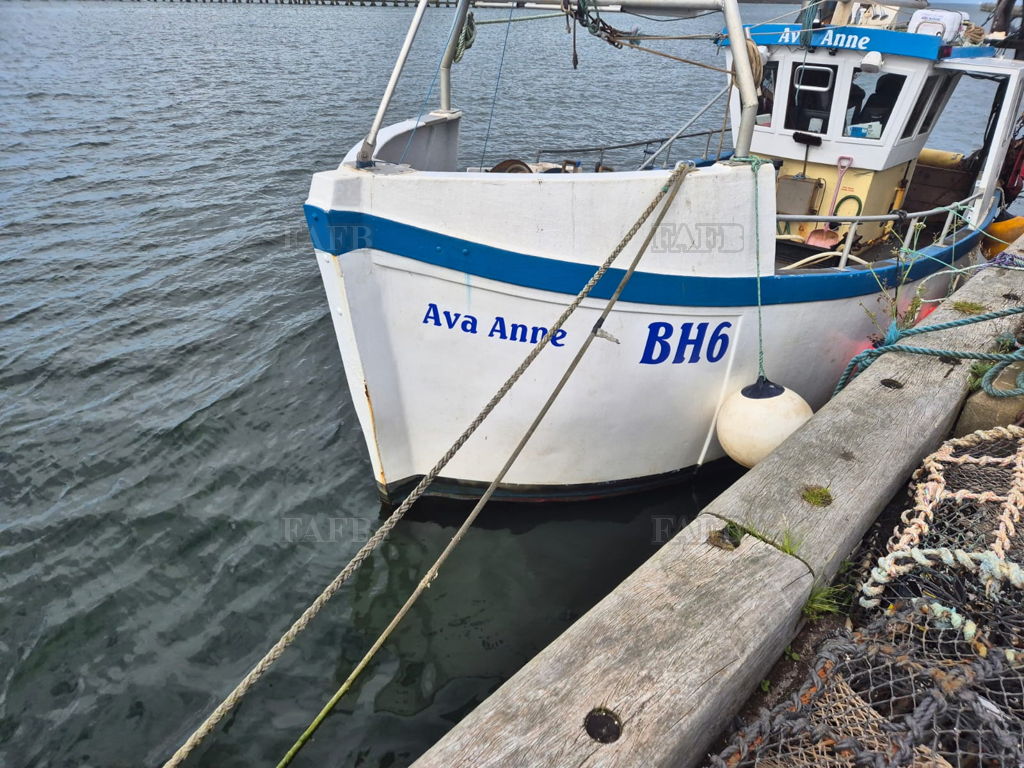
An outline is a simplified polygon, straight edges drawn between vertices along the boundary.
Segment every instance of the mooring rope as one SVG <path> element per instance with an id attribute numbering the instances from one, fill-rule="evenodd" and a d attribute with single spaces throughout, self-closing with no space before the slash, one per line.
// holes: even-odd
<path id="1" fill-rule="evenodd" d="M 282 636 L 190 736 L 180 748 L 164 763 L 163 768 L 177 768 L 213 730 L 222 719 L 230 712 L 308 625 L 357 569 L 381 543 L 505 396 L 595 287 L 673 186 L 692 169 L 692 165 L 681 165 L 676 168 L 648 206 L 552 326 L 549 332 L 534 345 L 518 368 L 511 374 L 465 430 L 399 506 L 364 544 L 352 559 L 327 586 Z"/>
<path id="2" fill-rule="evenodd" d="M 1022 313 L 1024 306 L 1015 306 L 1007 309 L 989 312 L 953 321 L 931 325 L 902 329 L 894 322 L 889 325 L 883 344 L 877 347 L 863 351 L 851 359 L 839 380 L 833 393 L 833 397 L 839 393 L 853 377 L 855 371 L 859 373 L 866 369 L 873 361 L 886 352 L 899 351 L 920 355 L 928 355 L 959 360 L 970 359 L 1004 363 L 1003 368 L 1013 362 L 1024 361 L 1024 348 L 1007 353 L 973 352 L 919 347 L 897 343 L 900 339 L 928 332 L 945 330 Z"/>
<path id="3" fill-rule="evenodd" d="M 595 338 L 606 334 L 602 329 L 603 324 L 631 278 L 671 205 L 686 175 L 695 166 L 682 164 L 674 171 L 656 199 L 660 201 L 664 197 L 665 201 L 633 259 L 594 325 L 563 374 L 505 463 L 432 566 L 426 572 L 415 589 L 350 674 L 280 761 L 276 768 L 285 768 L 308 741 L 380 649 L 418 599 L 436 578 L 441 567 L 464 537 L 524 448 L 573 374 Z"/>

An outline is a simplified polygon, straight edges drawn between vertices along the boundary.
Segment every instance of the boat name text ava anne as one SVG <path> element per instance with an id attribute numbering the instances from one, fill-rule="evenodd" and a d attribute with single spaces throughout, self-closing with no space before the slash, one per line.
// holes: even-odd
<path id="1" fill-rule="evenodd" d="M 733 326 L 730 321 L 719 322 L 712 330 L 710 322 L 686 322 L 679 325 L 678 336 L 674 324 L 663 322 L 653 322 L 648 325 L 648 336 L 639 360 L 639 364 L 661 364 L 671 359 L 672 364 L 706 362 L 715 363 L 724 358 L 730 342 L 727 330 Z M 548 329 L 542 326 L 529 326 L 522 323 L 508 322 L 503 316 L 495 316 L 486 335 L 489 338 L 535 344 L 548 334 Z M 436 303 L 429 303 L 421 323 L 456 331 L 476 335 L 479 331 L 479 321 L 474 315 L 440 309 Z M 551 337 L 551 346 L 564 348 L 567 331 L 561 328 Z"/>

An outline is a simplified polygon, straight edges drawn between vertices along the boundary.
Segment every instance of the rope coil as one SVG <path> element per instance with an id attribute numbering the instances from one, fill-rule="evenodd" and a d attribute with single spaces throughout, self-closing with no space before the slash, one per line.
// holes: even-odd
<path id="1" fill-rule="evenodd" d="M 476 37 L 476 24 L 473 12 L 469 12 L 467 16 L 459 37 L 453 57 L 453 61 L 457 63 L 461 61 L 464 55 L 474 44 Z"/>

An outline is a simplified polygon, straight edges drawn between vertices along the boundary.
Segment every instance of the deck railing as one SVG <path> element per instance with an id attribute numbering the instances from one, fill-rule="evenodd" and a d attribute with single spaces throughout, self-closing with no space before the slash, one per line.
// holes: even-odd
<path id="1" fill-rule="evenodd" d="M 605 152 L 622 149 L 644 147 L 644 154 L 649 156 L 658 154 L 662 150 L 666 150 L 665 165 L 670 165 L 671 146 L 678 140 L 703 137 L 707 137 L 705 152 L 705 158 L 710 157 L 710 143 L 713 137 L 724 133 L 722 128 L 677 135 L 673 137 L 662 137 L 626 143 L 585 147 L 559 148 L 546 148 L 536 150 L 536 162 L 540 162 L 543 155 L 552 156 L 571 157 L 575 155 L 599 153 L 597 164 L 603 164 Z"/>
<path id="2" fill-rule="evenodd" d="M 858 225 L 862 223 L 875 223 L 905 221 L 907 225 L 904 243 L 910 240 L 920 220 L 946 213 L 946 217 L 940 234 L 936 242 L 944 242 L 952 227 L 957 207 L 961 208 L 982 197 L 982 191 L 977 193 L 949 205 L 912 213 L 902 211 L 876 215 L 830 216 L 791 214 L 778 214 L 775 219 L 779 222 L 808 222 L 850 225 L 841 250 L 834 250 L 811 254 L 807 257 L 782 268 L 789 270 L 813 264 L 824 259 L 839 255 L 838 268 L 845 268 L 850 260 L 865 265 L 869 263 L 851 254 Z"/>

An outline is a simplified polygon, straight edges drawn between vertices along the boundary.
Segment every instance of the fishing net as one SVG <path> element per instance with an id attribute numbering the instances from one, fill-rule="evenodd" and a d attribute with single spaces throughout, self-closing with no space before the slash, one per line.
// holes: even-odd
<path id="1" fill-rule="evenodd" d="M 866 608 L 887 608 L 907 603 L 930 603 L 936 611 L 944 613 L 953 625 L 970 633 L 981 627 L 997 644 L 1024 650 L 1024 572 L 1019 564 L 1024 561 L 1021 514 L 1024 504 L 1024 429 L 1012 426 L 972 434 L 946 443 L 925 460 L 915 475 L 914 506 L 902 514 L 901 521 L 887 543 L 887 552 L 879 559 L 861 589 L 861 605 Z"/>
<path id="2" fill-rule="evenodd" d="M 915 506 L 902 514 L 902 527 L 897 527 L 888 544 L 889 553 L 917 547 L 928 549 L 948 548 L 973 552 L 992 551 L 998 558 L 1024 562 L 1024 542 L 1017 532 L 1024 506 L 1024 428 L 1010 426 L 973 434 L 945 443 L 938 451 L 926 458 L 913 477 Z"/>
<path id="3" fill-rule="evenodd" d="M 949 622 L 950 626 L 967 634 L 968 640 L 980 631 L 998 646 L 1018 650 L 1024 655 L 1024 572 L 1017 563 L 997 559 L 992 552 L 968 553 L 961 550 L 937 549 L 913 549 L 905 552 L 895 552 L 880 558 L 869 579 L 862 588 L 861 605 L 867 607 L 898 608 L 906 604 L 923 604 Z"/>
<path id="4" fill-rule="evenodd" d="M 1021 567 L 1024 551 L 1018 532 L 1024 500 L 1024 429 L 1012 427 L 976 433 L 944 444 L 914 475 L 914 506 L 905 512 L 862 586 L 860 604 L 867 610 L 859 630 L 846 629 L 820 646 L 808 681 L 791 697 L 735 734 L 725 749 L 707 763 L 716 768 L 776 768 L 913 766 L 917 768 L 1024 768 L 1024 571 Z"/>
<path id="5" fill-rule="evenodd" d="M 971 642 L 920 607 L 909 607 L 900 612 L 880 617 L 867 627 L 826 642 L 819 650 L 814 672 L 798 693 L 736 735 L 729 746 L 708 763 L 715 768 L 845 766 L 996 766 L 1014 768 L 1024 765 L 1024 664 L 1015 663 L 978 638 Z"/>

